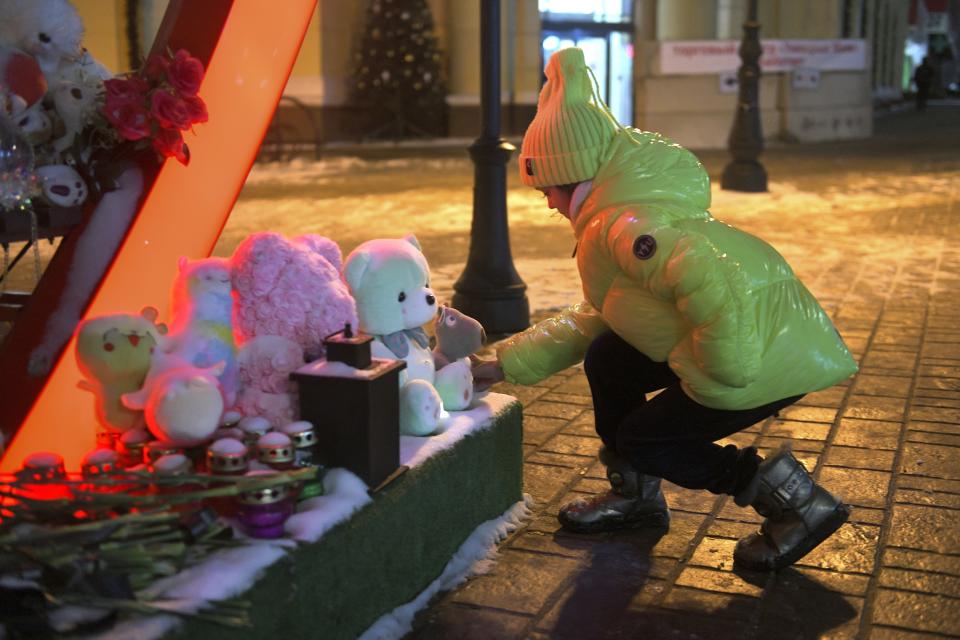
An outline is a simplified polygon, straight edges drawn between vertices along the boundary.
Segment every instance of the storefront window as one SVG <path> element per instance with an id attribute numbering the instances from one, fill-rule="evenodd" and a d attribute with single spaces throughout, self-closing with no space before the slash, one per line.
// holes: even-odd
<path id="1" fill-rule="evenodd" d="M 580 0 L 539 0 L 539 10 L 543 21 L 561 21 L 611 23 L 629 23 L 631 19 L 631 0 L 598 0 L 593 2 Z"/>
<path id="2" fill-rule="evenodd" d="M 585 60 L 597 79 L 599 93 L 619 122 L 625 125 L 631 124 L 633 119 L 633 33 L 631 7 L 632 3 L 627 0 L 541 0 L 539 4 L 542 22 L 542 54 L 544 67 L 554 52 L 567 47 L 577 46 L 584 51 Z"/>

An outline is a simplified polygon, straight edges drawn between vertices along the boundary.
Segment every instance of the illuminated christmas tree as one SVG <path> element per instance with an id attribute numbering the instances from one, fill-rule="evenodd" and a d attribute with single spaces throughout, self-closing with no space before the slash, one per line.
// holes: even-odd
<path id="1" fill-rule="evenodd" d="M 444 135 L 446 125 L 446 87 L 442 74 L 442 60 L 434 30 L 433 20 L 427 0 L 371 0 L 367 12 L 366 25 L 359 49 L 355 55 L 352 88 L 353 102 L 364 109 L 367 116 L 366 136 L 395 138 Z"/>

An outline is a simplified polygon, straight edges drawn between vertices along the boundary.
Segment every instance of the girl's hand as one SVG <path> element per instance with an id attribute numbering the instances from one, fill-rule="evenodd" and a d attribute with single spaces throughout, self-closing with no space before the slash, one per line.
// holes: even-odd
<path id="1" fill-rule="evenodd" d="M 485 391 L 495 384 L 504 380 L 505 378 L 501 365 L 498 360 L 484 360 L 472 355 L 471 360 L 474 389 L 477 392 Z"/>

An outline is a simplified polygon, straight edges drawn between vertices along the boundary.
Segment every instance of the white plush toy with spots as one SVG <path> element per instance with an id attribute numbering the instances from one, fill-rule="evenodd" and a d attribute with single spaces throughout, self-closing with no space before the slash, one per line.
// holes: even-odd
<path id="1" fill-rule="evenodd" d="M 64 126 L 63 134 L 53 142 L 54 149 L 58 152 L 63 152 L 73 144 L 78 134 L 82 131 L 96 111 L 98 90 L 73 82 L 61 82 L 51 93 L 56 112 L 60 117 Z"/>
<path id="2" fill-rule="evenodd" d="M 72 167 L 65 165 L 46 165 L 37 168 L 36 173 L 40 180 L 44 199 L 53 204 L 63 207 L 74 207 L 82 205 L 86 201 L 88 194 L 88 187 L 81 177 Z"/>
<path id="3" fill-rule="evenodd" d="M 356 303 L 360 330 L 374 336 L 372 355 L 377 358 L 405 360 L 407 367 L 401 374 L 400 409 L 400 430 L 402 434 L 422 436 L 431 434 L 441 427 L 448 411 L 456 411 L 468 408 L 473 398 L 472 372 L 467 358 L 450 363 L 437 370 L 423 325 L 434 320 L 439 312 L 436 297 L 429 283 L 429 267 L 415 237 L 411 235 L 403 239 L 376 239 L 361 244 L 345 260 L 342 272 Z"/>
<path id="4" fill-rule="evenodd" d="M 22 103 L 16 103 L 11 114 L 11 119 L 20 131 L 33 146 L 45 143 L 50 139 L 53 133 L 53 124 L 44 110 L 42 102 L 38 101 L 26 108 Z"/>

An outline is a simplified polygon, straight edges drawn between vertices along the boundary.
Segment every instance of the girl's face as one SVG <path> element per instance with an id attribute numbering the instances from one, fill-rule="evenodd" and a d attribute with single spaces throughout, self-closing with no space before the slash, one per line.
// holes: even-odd
<path id="1" fill-rule="evenodd" d="M 570 215 L 570 206 L 572 193 L 556 186 L 548 186 L 537 189 L 547 198 L 547 203 L 548 207 L 557 211 L 562 215 L 569 219 Z"/>

